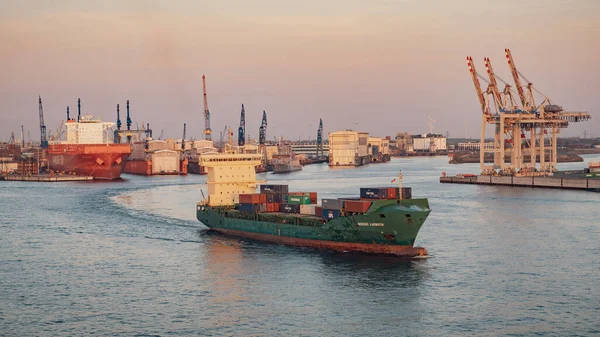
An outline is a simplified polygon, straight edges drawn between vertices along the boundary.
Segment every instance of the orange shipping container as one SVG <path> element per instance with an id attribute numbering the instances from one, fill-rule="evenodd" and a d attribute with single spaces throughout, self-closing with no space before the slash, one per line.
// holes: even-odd
<path id="1" fill-rule="evenodd" d="M 240 194 L 239 197 L 239 202 L 241 203 L 256 204 L 262 203 L 266 203 L 266 195 L 264 194 L 252 193 L 254 194 Z"/>
<path id="2" fill-rule="evenodd" d="M 362 200 L 345 200 L 344 205 L 344 210 L 347 212 L 359 213 L 363 213 L 367 212 L 370 207 L 372 203 L 372 201 Z"/>

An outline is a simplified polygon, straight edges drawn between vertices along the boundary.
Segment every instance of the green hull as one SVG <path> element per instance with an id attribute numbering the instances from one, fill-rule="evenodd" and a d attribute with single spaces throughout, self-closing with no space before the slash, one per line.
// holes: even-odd
<path id="1" fill-rule="evenodd" d="M 231 208 L 212 207 L 199 204 L 197 208 L 197 219 L 209 228 L 218 232 L 261 240 L 303 246 L 310 246 L 340 250 L 357 250 L 375 253 L 386 253 L 400 255 L 424 255 L 423 252 L 402 253 L 402 249 L 412 247 L 419 231 L 430 212 L 429 205 L 427 199 L 407 199 L 405 200 L 375 200 L 367 212 L 363 214 L 345 215 L 329 220 L 325 220 L 319 217 L 295 214 L 275 213 L 264 213 L 256 214 L 240 212 Z"/>

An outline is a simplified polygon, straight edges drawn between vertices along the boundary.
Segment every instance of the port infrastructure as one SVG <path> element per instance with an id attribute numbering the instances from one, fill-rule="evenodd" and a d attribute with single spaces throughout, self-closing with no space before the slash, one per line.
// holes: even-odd
<path id="1" fill-rule="evenodd" d="M 203 91 L 204 113 L 205 125 L 204 134 L 205 140 L 212 140 L 212 131 L 210 125 L 210 113 L 208 108 L 207 97 L 206 83 L 205 79 L 205 75 L 202 76 L 203 87 Z"/>
<path id="2" fill-rule="evenodd" d="M 504 50 L 516 90 L 508 83 L 495 74 L 490 60 L 487 56 L 484 60 L 489 80 L 477 73 L 472 57 L 467 57 L 468 68 L 474 85 L 482 113 L 480 148 L 480 165 L 483 175 L 545 176 L 551 175 L 556 171 L 557 155 L 557 135 L 562 128 L 567 128 L 570 122 L 578 122 L 585 121 L 591 118 L 588 112 L 578 111 L 566 111 L 537 89 L 533 85 L 516 67 L 509 48 Z M 485 147 L 486 130 L 489 125 L 493 126 L 493 147 L 489 148 Z M 493 153 L 493 165 L 486 165 L 485 160 L 485 153 Z M 540 104 L 535 103 L 534 91 L 543 97 Z M 479 78 L 488 84 L 486 90 L 482 89 Z M 505 85 L 502 91 L 499 87 L 497 79 Z M 529 154 L 529 162 L 524 162 L 524 154 Z M 527 86 L 521 85 L 521 77 L 527 82 Z M 508 163 L 505 158 L 510 152 L 510 157 Z M 540 164 L 536 165 L 538 157 Z"/>
<path id="3" fill-rule="evenodd" d="M 118 103 L 116 106 L 117 116 L 117 120 L 116 124 L 117 128 L 114 132 L 114 143 L 120 144 L 124 135 L 127 139 L 127 143 L 131 144 L 134 135 L 145 134 L 147 140 L 152 138 L 152 131 L 149 126 L 149 123 L 145 129 L 131 129 L 132 121 L 130 117 L 130 104 L 128 99 L 126 105 L 127 116 L 126 117 L 126 122 L 127 130 L 121 130 L 122 124 L 120 117 L 120 106 Z M 80 113 L 80 102 L 78 99 L 78 103 L 79 115 Z M 67 120 L 69 117 L 69 113 L 67 108 Z"/>

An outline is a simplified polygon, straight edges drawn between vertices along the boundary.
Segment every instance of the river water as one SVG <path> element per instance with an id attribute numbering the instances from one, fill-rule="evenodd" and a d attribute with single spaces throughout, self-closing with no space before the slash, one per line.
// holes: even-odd
<path id="1" fill-rule="evenodd" d="M 138 177 L 124 174 L 124 181 L 93 183 L 47 183 L 1 182 L 0 187 L 0 336 L 124 335 L 151 336 L 401 336 L 530 335 L 589 336 L 600 335 L 600 193 L 503 187 L 441 184 L 437 180 L 443 170 L 449 174 L 478 172 L 477 164 L 449 165 L 447 157 L 395 159 L 388 163 L 348 169 L 330 169 L 326 164 L 306 166 L 303 171 L 283 175 L 259 174 L 270 182 L 290 184 L 290 189 L 317 191 L 321 197 L 356 196 L 360 186 L 388 185 L 401 168 L 406 186 L 413 186 L 413 196 L 429 198 L 432 212 L 419 234 L 416 244 L 427 248 L 431 257 L 415 260 L 326 252 L 232 239 L 206 233 L 193 212 L 202 188 L 206 193 L 205 176 Z M 585 163 L 560 164 L 559 169 L 583 168 Z M 585 161 L 600 161 L 600 155 L 587 155 Z"/>

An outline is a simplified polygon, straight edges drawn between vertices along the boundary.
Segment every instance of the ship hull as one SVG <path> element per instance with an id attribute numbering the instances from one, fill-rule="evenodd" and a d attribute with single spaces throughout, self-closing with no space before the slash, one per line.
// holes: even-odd
<path id="1" fill-rule="evenodd" d="M 245 214 L 237 211 L 198 205 L 197 210 L 197 219 L 214 231 L 222 234 L 281 244 L 339 251 L 353 251 L 372 254 L 384 254 L 405 257 L 427 256 L 427 251 L 423 248 L 413 246 L 418 233 L 430 211 L 427 199 L 410 199 L 408 200 L 376 200 L 367 213 L 342 216 L 328 220 L 319 218 L 279 213 Z"/>
<path id="2" fill-rule="evenodd" d="M 49 169 L 55 172 L 62 172 L 69 173 L 73 172 L 78 175 L 91 176 L 95 179 L 106 180 L 119 179 L 123 170 L 127 159 L 131 153 L 131 148 L 129 144 L 56 144 L 49 146 L 46 153 Z"/>
<path id="3" fill-rule="evenodd" d="M 273 164 L 273 169 L 274 167 L 273 173 L 286 173 L 303 170 L 301 165 L 300 165 L 280 164 Z"/>
<path id="4" fill-rule="evenodd" d="M 147 160 L 127 160 L 124 168 L 123 173 L 149 176 L 152 175 L 152 170 L 151 161 Z"/>

